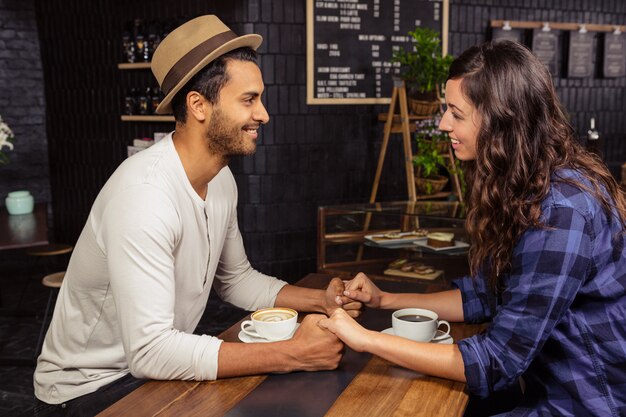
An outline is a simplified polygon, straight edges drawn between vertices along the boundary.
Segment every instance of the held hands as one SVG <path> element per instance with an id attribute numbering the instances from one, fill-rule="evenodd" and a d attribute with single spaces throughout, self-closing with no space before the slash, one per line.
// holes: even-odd
<path id="1" fill-rule="evenodd" d="M 333 313 L 330 318 L 324 318 L 318 321 L 318 326 L 333 333 L 353 350 L 360 352 L 367 350 L 367 343 L 372 339 L 369 336 L 370 331 L 364 328 L 360 325 L 344 310 L 340 309 L 336 309 Z"/>
<path id="2" fill-rule="evenodd" d="M 326 313 L 329 317 L 335 310 L 343 308 L 351 317 L 358 317 L 361 313 L 362 303 L 356 299 L 351 299 L 346 296 L 345 291 L 344 282 L 339 278 L 333 278 L 330 282 L 326 290 L 325 299 L 325 307 Z"/>
<path id="3" fill-rule="evenodd" d="M 337 368 L 343 354 L 343 343 L 332 333 L 319 327 L 317 323 L 322 319 L 326 319 L 325 316 L 318 314 L 309 314 L 303 320 L 293 337 L 289 342 L 294 347 L 290 351 L 298 362 L 297 370 L 311 371 L 336 369 Z M 344 311 L 338 308 L 337 311 Z"/>
<path id="4" fill-rule="evenodd" d="M 381 308 L 382 300 L 386 293 L 380 290 L 364 273 L 360 272 L 351 280 L 345 283 L 345 289 L 342 294 L 351 301 L 356 301 L 361 302 L 366 306 L 372 308 Z"/>

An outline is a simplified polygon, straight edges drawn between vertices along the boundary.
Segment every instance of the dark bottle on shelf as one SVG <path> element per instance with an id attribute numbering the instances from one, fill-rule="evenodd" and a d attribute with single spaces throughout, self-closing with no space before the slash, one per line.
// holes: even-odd
<path id="1" fill-rule="evenodd" d="M 151 61 L 154 52 L 160 43 L 160 26 L 157 21 L 152 21 L 148 26 L 146 45 L 147 52 L 144 52 L 144 61 Z"/>
<path id="2" fill-rule="evenodd" d="M 143 21 L 140 19 L 135 19 L 134 23 L 133 34 L 135 46 L 135 55 L 137 61 L 146 61 L 144 57 L 146 49 L 146 41 L 144 31 Z"/>
<path id="3" fill-rule="evenodd" d="M 151 107 L 149 103 L 151 95 L 151 91 L 150 86 L 143 91 L 140 91 L 138 95 L 137 104 L 137 113 L 141 115 L 147 115 L 151 113 Z"/>
<path id="4" fill-rule="evenodd" d="M 152 114 L 156 114 L 156 110 L 162 99 L 162 93 L 159 87 L 153 87 L 152 89 L 151 100 L 150 105 L 151 103 L 151 112 Z"/>
<path id="5" fill-rule="evenodd" d="M 126 22 L 125 29 L 122 35 L 122 48 L 123 60 L 130 63 L 135 63 L 135 46 L 134 39 L 132 35 L 132 22 Z"/>
<path id="6" fill-rule="evenodd" d="M 141 61 L 145 62 L 149 62 L 151 59 L 152 54 L 152 50 L 151 43 L 149 38 L 145 38 L 143 42 L 143 47 L 142 54 L 140 58 Z"/>
<path id="7" fill-rule="evenodd" d="M 136 90 L 133 88 L 131 88 L 130 92 L 125 96 L 124 101 L 124 114 L 128 115 L 132 115 L 136 114 L 137 106 L 136 94 Z"/>

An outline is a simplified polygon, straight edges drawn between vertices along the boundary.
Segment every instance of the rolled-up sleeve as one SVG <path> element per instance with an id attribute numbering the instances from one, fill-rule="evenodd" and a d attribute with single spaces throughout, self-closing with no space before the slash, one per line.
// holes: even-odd
<path id="1" fill-rule="evenodd" d="M 568 311 L 587 273 L 591 257 L 591 238 L 585 216 L 571 207 L 544 207 L 543 218 L 547 227 L 530 229 L 522 235 L 513 252 L 510 272 L 505 278 L 505 288 L 491 323 L 485 332 L 459 342 L 458 346 L 463 358 L 468 387 L 471 393 L 483 397 L 514 384 L 538 354 L 558 323 Z M 483 278 L 473 282 L 468 278 L 456 282 L 463 295 L 466 322 L 488 316 L 489 307 L 480 294 L 486 291 Z"/>
<path id="2" fill-rule="evenodd" d="M 452 281 L 452 285 L 460 290 L 462 298 L 464 321 L 467 323 L 482 323 L 491 319 L 495 306 L 495 296 L 487 287 L 484 279 L 479 275 L 477 279 L 473 279 L 470 275 L 465 277 Z"/>

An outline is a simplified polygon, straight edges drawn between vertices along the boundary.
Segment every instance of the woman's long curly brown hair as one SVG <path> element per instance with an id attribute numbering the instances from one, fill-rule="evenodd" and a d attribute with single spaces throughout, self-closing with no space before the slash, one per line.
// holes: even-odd
<path id="1" fill-rule="evenodd" d="M 494 291 L 502 290 L 501 274 L 509 271 L 513 249 L 522 234 L 530 227 L 543 227 L 540 221 L 542 201 L 549 192 L 551 174 L 562 167 L 576 169 L 591 180 L 592 189 L 572 180 L 567 181 L 594 194 L 601 203 L 610 220 L 621 222 L 622 232 L 626 227 L 626 201 L 622 191 L 600 158 L 584 149 L 575 137 L 574 131 L 563 111 L 553 86 L 551 76 L 543 64 L 525 47 L 515 42 L 502 41 L 469 48 L 452 63 L 448 79 L 461 79 L 461 91 L 482 117 L 476 145 L 477 159 L 464 164 L 468 184 L 467 199 L 468 210 L 466 227 L 472 243 L 469 255 L 470 267 L 473 277 L 480 270 L 486 275 Z M 617 219 L 612 212 L 613 207 L 617 213 Z"/>

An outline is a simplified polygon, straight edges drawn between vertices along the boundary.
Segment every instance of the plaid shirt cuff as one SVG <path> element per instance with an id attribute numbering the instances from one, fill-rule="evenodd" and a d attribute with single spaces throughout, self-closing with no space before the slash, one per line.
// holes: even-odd
<path id="1" fill-rule="evenodd" d="M 469 276 L 464 277 L 452 281 L 452 285 L 460 290 L 462 299 L 464 318 L 464 322 L 469 323 L 482 323 L 491 318 L 491 313 L 488 302 L 484 298 L 484 296 L 478 294 L 475 285 L 479 284 Z"/>
<path id="2" fill-rule="evenodd" d="M 470 393 L 481 398 L 485 398 L 489 396 L 492 390 L 489 386 L 486 376 L 486 369 L 480 361 L 481 354 L 476 349 L 478 345 L 475 340 L 476 336 L 471 338 L 460 340 L 458 343 L 458 347 L 462 355 L 467 386 Z"/>

